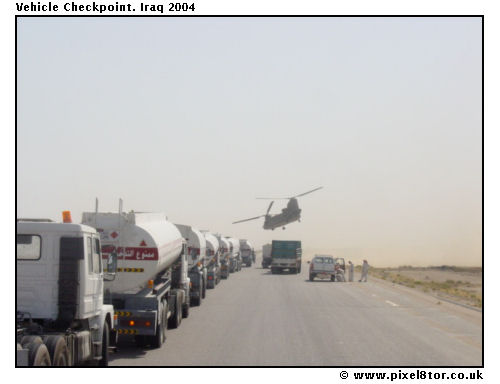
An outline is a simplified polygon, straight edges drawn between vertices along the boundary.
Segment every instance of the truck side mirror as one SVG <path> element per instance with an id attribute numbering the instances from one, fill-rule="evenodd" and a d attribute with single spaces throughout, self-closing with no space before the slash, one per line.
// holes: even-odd
<path id="1" fill-rule="evenodd" d="M 112 273 L 116 273 L 117 267 L 117 256 L 116 252 L 112 252 L 109 256 L 108 261 L 108 271 Z"/>
<path id="2" fill-rule="evenodd" d="M 105 276 L 105 280 L 109 281 L 113 281 L 115 279 L 117 268 L 117 256 L 116 252 L 111 252 L 108 257 L 107 262 L 107 271 Z"/>

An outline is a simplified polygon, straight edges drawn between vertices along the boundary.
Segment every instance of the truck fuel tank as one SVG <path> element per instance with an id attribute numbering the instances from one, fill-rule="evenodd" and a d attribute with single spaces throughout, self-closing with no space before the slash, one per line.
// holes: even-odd
<path id="1" fill-rule="evenodd" d="M 127 214 L 83 212 L 82 223 L 94 227 L 100 233 L 102 250 L 102 258 L 107 259 L 110 253 L 115 252 L 118 260 L 116 277 L 114 281 L 106 282 L 106 288 L 112 292 L 121 293 L 132 291 L 136 291 L 145 287 L 148 281 L 153 279 L 177 261 L 182 252 L 183 238 L 176 226 L 167 220 L 164 213 L 145 213 L 131 212 Z"/>

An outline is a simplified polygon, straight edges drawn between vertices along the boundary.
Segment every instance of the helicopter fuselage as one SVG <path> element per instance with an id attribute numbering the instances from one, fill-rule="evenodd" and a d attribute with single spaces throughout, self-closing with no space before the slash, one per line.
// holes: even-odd
<path id="1" fill-rule="evenodd" d="M 276 198 L 264 197 L 258 197 L 257 199 L 273 200 L 269 205 L 266 214 L 233 222 L 233 224 L 236 224 L 258 219 L 262 217 L 265 217 L 263 228 L 266 230 L 274 230 L 275 228 L 282 227 L 285 229 L 285 225 L 296 221 L 300 221 L 301 215 L 301 210 L 298 204 L 297 198 L 311 193 L 323 188 L 322 186 L 314 189 L 297 195 L 292 197 L 280 197 Z M 275 199 L 287 199 L 288 201 L 287 205 L 280 214 L 269 214 L 270 211 Z"/>
<path id="2" fill-rule="evenodd" d="M 286 208 L 282 209 L 282 213 L 274 215 L 266 214 L 263 228 L 266 230 L 273 230 L 276 228 L 283 227 L 288 224 L 296 221 L 300 220 L 301 216 L 301 210 L 298 205 L 297 199 L 293 198 L 289 200 Z"/>

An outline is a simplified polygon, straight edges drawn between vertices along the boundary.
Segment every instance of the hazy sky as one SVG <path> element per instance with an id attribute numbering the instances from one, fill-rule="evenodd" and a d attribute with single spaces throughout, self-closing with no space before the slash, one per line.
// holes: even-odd
<path id="1" fill-rule="evenodd" d="M 248 239 L 258 246 L 273 239 L 301 239 L 307 252 L 333 252 L 359 262 L 366 257 L 372 265 L 481 265 L 481 20 L 477 18 L 49 18 L 18 18 L 17 61 L 17 217 L 47 217 L 59 220 L 61 210 L 71 209 L 74 221 L 79 222 L 83 211 L 94 210 L 94 197 L 99 197 L 101 211 L 117 211 L 120 196 L 126 210 L 164 211 L 172 221 Z M 303 222 L 290 224 L 286 230 L 263 231 L 263 219 L 235 225 L 230 222 L 265 213 L 268 202 L 254 199 L 258 196 L 291 196 L 322 185 L 324 189 L 299 199 Z M 287 202 L 276 200 L 272 212 L 277 213 Z"/>

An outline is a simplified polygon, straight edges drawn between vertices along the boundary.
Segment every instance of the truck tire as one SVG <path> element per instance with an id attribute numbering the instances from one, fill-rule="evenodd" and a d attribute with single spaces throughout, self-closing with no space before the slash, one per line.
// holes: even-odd
<path id="1" fill-rule="evenodd" d="M 203 294 L 203 286 L 199 286 L 201 287 L 198 287 L 198 306 L 201 306 L 202 302 Z"/>
<path id="2" fill-rule="evenodd" d="M 297 268 L 290 268 L 290 273 L 295 274 L 297 274 Z"/>
<path id="3" fill-rule="evenodd" d="M 52 366 L 70 366 L 69 357 L 69 351 L 66 342 L 65 338 L 59 335 L 52 335 L 44 337 L 44 342 L 49 352 L 52 364 Z"/>
<path id="4" fill-rule="evenodd" d="M 176 311 L 178 318 L 178 325 L 180 325 L 182 321 L 182 295 L 180 291 L 178 293 L 177 291 L 176 299 L 177 303 L 176 304 Z"/>
<path id="5" fill-rule="evenodd" d="M 175 312 L 168 320 L 168 328 L 173 329 L 178 328 L 181 323 L 182 319 L 182 307 L 179 293 L 177 293 L 175 297 L 175 305 L 174 303 L 175 308 Z"/>
<path id="6" fill-rule="evenodd" d="M 309 279 L 310 281 L 314 281 L 314 279 L 315 275 L 311 273 L 310 275 L 309 273 Z"/>
<path id="7" fill-rule="evenodd" d="M 165 323 L 167 320 L 165 314 L 165 306 L 162 301 L 160 305 L 159 312 L 161 319 L 159 317 L 156 329 L 156 334 L 152 336 L 149 337 L 149 341 L 151 346 L 156 349 L 161 347 L 164 341 L 165 335 Z"/>
<path id="8" fill-rule="evenodd" d="M 188 318 L 189 316 L 190 298 L 189 293 L 186 297 L 186 301 L 182 306 L 182 317 L 184 318 Z"/>
<path id="9" fill-rule="evenodd" d="M 206 296 L 206 284 L 207 286 L 206 281 L 204 277 L 202 280 L 202 298 L 204 299 Z"/>
<path id="10" fill-rule="evenodd" d="M 163 307 L 163 316 L 164 322 L 162 323 L 163 339 L 163 343 L 165 342 L 167 338 L 168 322 L 168 314 L 169 308 L 168 301 L 166 300 L 162 302 L 164 303 Z"/>
<path id="11" fill-rule="evenodd" d="M 189 307 L 190 307 L 189 303 L 185 303 L 184 305 L 183 303 L 182 312 L 182 317 L 184 318 L 188 318 L 189 316 Z"/>
<path id="12" fill-rule="evenodd" d="M 278 272 L 279 271 L 275 268 L 271 267 L 271 273 L 273 274 L 277 274 Z"/>
<path id="13" fill-rule="evenodd" d="M 102 338 L 101 351 L 101 360 L 99 360 L 98 365 L 99 366 L 103 367 L 107 367 L 109 362 L 109 327 L 107 322 L 106 321 L 104 322 Z"/>
<path id="14" fill-rule="evenodd" d="M 23 337 L 21 341 L 21 345 L 24 347 L 29 344 L 33 342 L 35 342 L 39 344 L 42 344 L 43 342 L 42 338 L 39 336 L 33 335 L 29 335 L 27 336 L 23 336 Z"/>
<path id="15" fill-rule="evenodd" d="M 202 297 L 202 288 L 200 285 L 198 288 L 197 286 L 198 296 L 196 297 L 192 297 L 191 300 L 191 306 L 199 306 L 201 305 Z"/>
<path id="16" fill-rule="evenodd" d="M 46 345 L 42 343 L 38 343 L 36 340 L 27 344 L 26 347 L 29 351 L 28 354 L 29 366 L 51 366 L 50 355 Z"/>
<path id="17" fill-rule="evenodd" d="M 335 282 L 335 276 L 333 273 L 331 276 L 331 281 L 334 282 Z"/>

